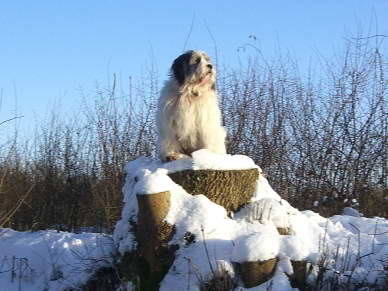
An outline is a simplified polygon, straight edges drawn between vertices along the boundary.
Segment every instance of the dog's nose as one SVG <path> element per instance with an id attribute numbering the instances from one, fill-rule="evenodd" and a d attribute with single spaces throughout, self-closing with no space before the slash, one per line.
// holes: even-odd
<path id="1" fill-rule="evenodd" d="M 206 66 L 210 69 L 212 69 L 213 68 L 212 64 L 209 64 Z"/>

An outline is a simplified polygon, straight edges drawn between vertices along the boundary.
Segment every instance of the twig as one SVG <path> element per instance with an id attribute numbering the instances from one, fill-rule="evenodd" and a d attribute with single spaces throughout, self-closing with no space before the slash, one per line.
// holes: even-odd
<path id="1" fill-rule="evenodd" d="M 16 206 L 3 216 L 0 220 L 0 227 L 3 227 L 13 216 L 16 212 L 21 206 L 26 199 L 32 191 L 35 185 L 33 184 L 23 197 L 19 200 Z"/>
<path id="2" fill-rule="evenodd" d="M 210 36 L 214 46 L 215 54 L 215 63 L 217 67 L 218 65 L 218 48 L 215 38 L 210 29 L 208 26 L 206 21 L 204 21 L 204 24 L 206 29 L 209 34 L 209 36 Z"/>
<path id="3" fill-rule="evenodd" d="M 215 276 L 215 272 L 212 265 L 209 254 L 208 249 L 206 243 L 206 241 L 203 227 L 201 225 L 201 231 L 203 240 L 203 244 L 205 249 L 206 255 L 209 263 L 210 269 L 213 275 L 214 276 Z"/>
<path id="4" fill-rule="evenodd" d="M 380 34 L 375 34 L 377 35 L 373 35 L 365 37 L 356 37 L 350 38 L 356 40 L 367 39 L 380 37 L 387 38 L 388 36 L 388 35 Z"/>
<path id="5" fill-rule="evenodd" d="M 373 235 L 374 236 L 388 234 L 388 231 L 380 233 L 367 234 L 369 235 Z"/>
<path id="6" fill-rule="evenodd" d="M 25 116 L 17 116 L 3 121 L 1 123 L 0 121 L 0 126 L 8 122 L 12 121 L 16 119 L 22 118 Z"/>
<path id="7" fill-rule="evenodd" d="M 186 48 L 188 41 L 189 40 L 193 29 L 195 18 L 195 14 L 194 12 L 192 19 L 189 31 L 184 43 L 183 49 L 183 53 L 186 49 Z"/>

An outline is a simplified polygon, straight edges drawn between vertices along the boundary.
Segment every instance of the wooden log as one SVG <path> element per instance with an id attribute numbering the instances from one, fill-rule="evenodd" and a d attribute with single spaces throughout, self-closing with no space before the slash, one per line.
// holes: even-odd
<path id="1" fill-rule="evenodd" d="M 309 263 L 305 261 L 291 261 L 291 262 L 293 269 L 293 275 L 290 276 L 292 286 L 301 290 L 306 290 L 306 283 L 309 271 L 308 268 Z"/>
<path id="2" fill-rule="evenodd" d="M 276 257 L 262 262 L 259 261 L 255 262 L 244 262 L 239 264 L 239 269 L 241 278 L 244 284 L 244 288 L 251 288 L 259 285 L 265 282 L 272 277 L 276 266 L 277 261 Z"/>
<path id="3" fill-rule="evenodd" d="M 136 195 L 139 208 L 137 221 L 131 221 L 132 231 L 135 235 L 137 244 L 137 248 L 131 252 L 126 253 L 121 259 L 120 270 L 121 275 L 129 281 L 136 282 L 136 286 L 142 290 L 158 290 L 159 284 L 173 263 L 175 258 L 175 252 L 179 246 L 168 244 L 175 233 L 175 228 L 164 220 L 168 213 L 170 206 L 170 191 L 158 193 L 141 195 Z M 215 170 L 188 170 L 169 174 L 170 178 L 175 182 L 180 185 L 189 193 L 193 195 L 202 194 L 206 195 L 210 200 L 226 208 L 229 212 L 233 212 L 237 211 L 246 204 L 249 203 L 254 194 L 259 173 L 257 169 L 250 169 L 248 170 L 231 170 L 227 171 Z M 195 237 L 188 233 L 186 239 L 188 244 L 195 242 Z"/>
<path id="4" fill-rule="evenodd" d="M 176 183 L 180 185 L 189 193 L 193 195 L 203 194 L 208 197 L 211 201 L 224 207 L 229 212 L 235 212 L 237 211 L 250 201 L 254 194 L 256 183 L 259 176 L 259 172 L 255 167 L 254 169 L 240 170 L 186 170 L 168 174 L 171 179 Z"/>
<path id="5" fill-rule="evenodd" d="M 177 246 L 167 244 L 176 232 L 173 226 L 164 221 L 170 206 L 170 191 L 144 195 L 136 195 L 139 207 L 138 220 L 136 228 L 136 237 L 138 244 L 138 255 L 142 271 L 141 278 L 141 285 L 143 290 L 149 289 L 152 290 L 157 288 L 158 284 L 167 272 L 175 258 L 175 253 Z"/>
<path id="6" fill-rule="evenodd" d="M 277 230 L 280 235 L 291 235 L 291 233 L 292 233 L 290 228 L 284 227 L 277 227 Z"/>

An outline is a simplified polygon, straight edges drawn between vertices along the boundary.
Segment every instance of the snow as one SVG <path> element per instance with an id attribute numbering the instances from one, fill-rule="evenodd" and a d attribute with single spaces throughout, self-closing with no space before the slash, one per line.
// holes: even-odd
<path id="1" fill-rule="evenodd" d="M 264 198 L 262 199 L 253 201 L 242 209 L 239 213 L 235 215 L 235 218 L 243 218 L 250 222 L 257 221 L 264 224 L 273 223 L 276 227 L 283 228 L 290 228 L 290 215 L 294 215 L 298 213 L 294 208 L 290 206 L 288 202 L 282 199 L 279 200 L 271 198 Z M 255 193 L 263 193 L 260 190 Z"/>
<path id="2" fill-rule="evenodd" d="M 231 260 L 238 263 L 259 261 L 262 262 L 274 258 L 276 258 L 279 252 L 280 244 L 279 240 L 280 236 L 278 233 L 254 233 L 246 237 L 243 237 L 236 241 L 236 245 L 233 249 Z"/>
<path id="3" fill-rule="evenodd" d="M 355 209 L 351 207 L 345 207 L 342 212 L 342 215 L 352 216 L 357 217 L 361 217 L 362 215 Z M 354 198 L 353 200 L 355 200 Z"/>
<path id="4" fill-rule="evenodd" d="M 196 170 L 202 169 L 225 170 L 239 170 L 256 168 L 260 169 L 253 161 L 253 160 L 248 157 L 244 155 L 233 155 L 225 154 L 227 155 L 213 153 L 205 149 L 197 151 L 192 154 L 193 162 L 193 169 Z"/>
<path id="5" fill-rule="evenodd" d="M 89 233 L 77 234 L 57 231 L 19 232 L 9 229 L 0 229 L 0 290 L 55 291 L 76 288 L 85 283 L 98 267 L 111 266 L 116 251 L 123 254 L 136 248 L 137 244 L 128 221 L 137 222 L 138 207 L 136 195 L 146 195 L 167 191 L 171 194 L 170 209 L 164 220 L 174 226 L 176 231 L 170 243 L 179 245 L 174 263 L 160 284 L 160 291 L 199 290 L 200 282 L 209 279 L 215 271 L 226 270 L 239 284 L 238 290 L 293 290 L 288 277 L 293 274 L 292 261 L 307 261 L 314 267 L 308 281 L 313 282 L 318 274 L 318 264 L 325 256 L 326 278 L 336 275 L 339 282 L 349 282 L 355 286 L 359 283 L 383 284 L 383 265 L 388 259 L 388 220 L 381 218 L 364 218 L 354 209 L 345 209 L 343 215 L 334 216 L 327 219 L 312 211 L 299 211 L 284 200 L 272 188 L 258 166 L 249 157 L 238 155 L 217 155 L 202 149 L 189 157 L 167 163 L 142 156 L 126 165 L 126 181 L 123 187 L 124 203 L 121 219 L 117 222 L 113 236 Z M 232 216 L 222 207 L 209 200 L 205 194 L 192 196 L 169 178 L 168 173 L 190 169 L 195 170 L 257 169 L 260 173 L 252 201 Z M 263 261 L 276 257 L 278 261 L 273 278 L 255 288 L 244 288 L 234 266 L 245 261 Z M 122 282 L 129 290 L 136 289 L 132 282 Z M 287 229 L 288 235 L 279 235 L 278 228 Z M 185 238 L 189 232 L 193 240 L 188 242 Z"/>
<path id="6" fill-rule="evenodd" d="M 282 199 L 281 198 L 278 193 L 275 192 L 269 184 L 267 179 L 262 175 L 261 171 L 260 169 L 261 176 L 260 174 L 259 178 L 256 183 L 256 190 L 255 194 L 252 199 L 252 201 L 255 201 L 266 198 L 271 198 L 279 201 Z"/>
<path id="7" fill-rule="evenodd" d="M 167 170 L 163 169 L 159 169 L 153 173 L 148 170 L 144 170 L 143 172 L 139 173 L 137 177 L 140 181 L 135 185 L 134 192 L 138 194 L 149 194 L 162 192 L 167 191 L 173 186 L 172 181 L 167 175 Z"/>
<path id="8" fill-rule="evenodd" d="M 224 208 L 210 201 L 206 196 L 202 195 L 191 196 L 182 189 L 180 193 L 172 192 L 171 203 L 170 210 L 165 220 L 172 225 L 176 225 L 178 232 L 183 230 L 187 232 L 200 234 L 197 231 L 202 229 L 207 231 L 204 233 L 210 233 L 219 228 L 219 222 L 223 220 L 227 220 L 227 213 Z M 183 231 L 180 235 L 184 235 Z"/>
<path id="9" fill-rule="evenodd" d="M 115 243 L 122 254 L 137 247 L 127 221 L 131 220 L 136 221 L 138 208 L 135 196 L 170 191 L 171 195 L 170 209 L 165 219 L 170 224 L 175 226 L 176 232 L 170 243 L 179 245 L 174 263 L 160 284 L 160 290 L 199 290 L 200 281 L 208 279 L 220 264 L 234 277 L 234 264 L 246 261 L 263 261 L 275 257 L 279 260 L 273 278 L 259 286 L 249 289 L 243 288 L 241 282 L 238 290 L 265 290 L 269 287 L 273 290 L 293 290 L 287 276 L 293 273 L 291 261 L 306 261 L 316 266 L 324 254 L 328 255 L 327 267 L 334 272 L 340 269 L 339 262 L 345 260 L 349 270 L 340 270 L 344 273 L 351 271 L 351 267 L 358 261 L 357 267 L 352 278 L 354 285 L 358 282 L 379 282 L 381 273 L 369 270 L 383 270 L 382 259 L 388 256 L 388 221 L 380 218 L 365 218 L 350 216 L 337 216 L 327 219 L 312 211 L 301 212 L 294 208 L 274 191 L 258 166 L 249 157 L 238 155 L 225 155 L 213 154 L 206 150 L 201 150 L 193 153 L 193 158 L 188 157 L 167 163 L 143 157 L 129 163 L 126 168 L 127 176 L 124 188 L 124 197 L 125 205 L 121 219 L 117 224 L 114 235 Z M 180 186 L 176 184 L 168 177 L 168 173 L 190 169 L 194 170 L 209 169 L 215 170 L 248 169 L 256 168 L 260 172 L 254 196 L 248 205 L 230 217 L 224 208 L 212 202 L 204 195 L 190 195 Z M 188 244 L 184 237 L 189 231 L 195 240 Z M 284 228 L 290 231 L 288 235 L 279 235 L 277 228 Z M 337 249 L 340 257 L 335 258 Z"/>
<path id="10" fill-rule="evenodd" d="M 53 230 L 33 232 L 19 232 L 9 229 L 0 229 L 0 289 L 9 291 L 18 290 L 40 291 L 43 290 L 63 290 L 66 288 L 75 288 L 87 282 L 87 281 L 99 267 L 111 266 L 112 262 L 112 257 L 115 251 L 111 237 L 101 234 L 85 233 L 77 234 L 65 232 L 58 232 Z"/>
<path id="11" fill-rule="evenodd" d="M 303 242 L 305 241 L 299 237 L 301 236 L 288 235 L 284 235 L 280 237 L 280 244 L 279 255 L 277 255 L 281 258 L 291 258 L 295 261 L 301 261 L 306 260 L 306 259 L 309 255 L 311 252 L 312 247 L 310 247 Z"/>

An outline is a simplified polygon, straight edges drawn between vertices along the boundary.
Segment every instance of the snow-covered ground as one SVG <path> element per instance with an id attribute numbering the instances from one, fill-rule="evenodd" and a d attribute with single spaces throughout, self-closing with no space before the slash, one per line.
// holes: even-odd
<path id="1" fill-rule="evenodd" d="M 268 285 L 274 290 L 292 290 L 288 276 L 293 272 L 291 261 L 307 261 L 316 266 L 325 257 L 326 277 L 335 276 L 344 282 L 350 281 L 354 284 L 382 284 L 384 263 L 388 261 L 388 220 L 381 218 L 363 218 L 354 210 L 347 209 L 344 213 L 349 215 L 336 216 L 326 219 L 311 211 L 299 211 L 291 206 L 272 189 L 262 174 L 257 181 L 255 194 L 250 203 L 231 218 L 227 214 L 224 208 L 212 202 L 204 195 L 192 196 L 168 177 L 167 173 L 188 169 L 242 169 L 259 168 L 247 156 L 216 155 L 203 150 L 193 153 L 193 158 L 188 158 L 164 164 L 157 160 L 143 157 L 129 163 L 126 168 L 127 174 L 126 182 L 123 189 L 125 205 L 122 214 L 122 218 L 117 224 L 113 237 L 101 234 L 85 233 L 77 234 L 57 231 L 17 232 L 10 229 L 0 229 L 0 290 L 56 291 L 77 287 L 85 283 L 98 267 L 110 266 L 117 248 L 121 254 L 137 246 L 133 236 L 129 231 L 128 219 L 136 220 L 138 208 L 136 194 L 150 194 L 165 191 L 171 191 L 171 206 L 165 221 L 176 226 L 176 233 L 171 242 L 180 246 L 176 254 L 176 260 L 161 283 L 161 290 L 198 290 L 199 281 L 208 279 L 213 271 L 221 266 L 235 277 L 234 262 L 265 260 L 276 257 L 278 261 L 274 277 L 268 282 L 250 289 L 239 288 L 242 290 L 267 290 Z M 187 232 L 191 232 L 195 236 L 193 242 L 187 243 L 184 238 Z M 279 235 L 277 228 L 290 229 L 290 235 Z M 309 278 L 313 281 L 318 269 L 314 268 Z"/>
<path id="2" fill-rule="evenodd" d="M 19 232 L 9 229 L 0 229 L 0 291 L 18 291 L 22 290 L 29 291 L 41 291 L 45 290 L 56 291 L 79 287 L 87 281 L 99 267 L 110 266 L 115 251 L 111 237 L 101 234 L 85 233 L 77 234 L 65 232 L 58 232 L 53 230 L 33 232 Z"/>
<path id="3" fill-rule="evenodd" d="M 114 235 L 114 239 L 121 253 L 132 250 L 136 245 L 128 223 L 129 219 L 136 220 L 138 209 L 136 195 L 144 195 L 167 191 L 171 192 L 171 203 L 169 212 L 165 220 L 176 227 L 176 232 L 171 242 L 180 246 L 174 263 L 161 283 L 161 290 L 198 290 L 199 281 L 211 277 L 212 270 L 222 265 L 234 277 L 234 263 L 258 260 L 262 261 L 275 258 L 279 260 L 275 274 L 271 281 L 249 290 L 266 290 L 270 283 L 273 290 L 293 290 L 287 277 L 293 273 L 291 261 L 307 261 L 317 266 L 325 258 L 326 276 L 336 275 L 340 281 L 346 282 L 370 284 L 382 284 L 383 265 L 388 259 L 388 221 L 382 218 L 365 218 L 345 215 L 332 217 L 327 219 L 311 211 L 299 211 L 291 206 L 272 189 L 262 174 L 256 183 L 256 191 L 251 203 L 230 218 L 224 208 L 212 202 L 204 195 L 192 196 L 168 177 L 167 173 L 188 169 L 218 169 L 216 170 L 258 168 L 247 156 L 216 155 L 204 150 L 193 153 L 193 159 L 188 158 L 163 164 L 159 161 L 143 157 L 127 164 L 127 179 L 123 189 L 125 205 L 122 214 L 122 219 L 117 223 Z M 187 232 L 194 234 L 196 240 L 190 244 L 185 243 L 184 237 Z M 280 235 L 276 228 L 290 229 L 290 235 Z M 316 266 L 312 271 L 309 280 L 314 280 L 318 270 Z"/>

